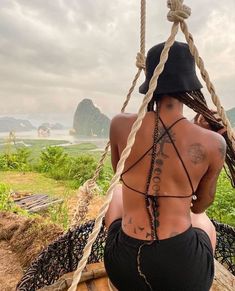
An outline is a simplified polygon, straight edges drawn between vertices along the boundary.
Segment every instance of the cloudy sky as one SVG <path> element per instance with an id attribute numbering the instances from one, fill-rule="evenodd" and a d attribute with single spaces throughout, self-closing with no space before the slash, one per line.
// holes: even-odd
<path id="1" fill-rule="evenodd" d="M 24 116 L 33 120 L 61 121 L 68 124 L 72 124 L 73 115 L 77 105 L 83 98 L 91 98 L 97 106 L 110 117 L 119 112 L 124 99 L 136 71 L 135 58 L 139 48 L 139 0 L 117 0 L 113 1 L 103 0 L 0 0 L 0 114 L 10 116 Z M 229 109 L 235 106 L 235 0 L 185 0 L 185 4 L 192 8 L 192 15 L 188 21 L 189 28 L 193 35 L 198 49 L 225 108 Z M 147 48 L 165 40 L 169 34 L 171 24 L 166 19 L 167 9 L 165 0 L 147 0 Z M 136 91 L 129 106 L 128 111 L 135 111 L 140 104 L 142 96 Z M 181 32 L 177 39 L 184 40 Z"/>

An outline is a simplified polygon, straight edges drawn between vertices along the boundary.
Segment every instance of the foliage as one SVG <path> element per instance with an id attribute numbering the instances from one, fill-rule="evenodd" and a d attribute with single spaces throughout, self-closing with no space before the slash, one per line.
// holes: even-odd
<path id="1" fill-rule="evenodd" d="M 97 164 L 97 163 L 94 158 L 94 157 L 87 155 L 83 155 L 73 158 L 70 159 L 69 169 L 68 174 L 68 178 L 76 180 L 81 184 L 85 182 L 87 180 L 91 178 L 96 168 Z"/>
<path id="2" fill-rule="evenodd" d="M 14 152 L 10 151 L 5 152 L 4 154 L 0 155 L 0 170 L 18 170 L 23 172 L 31 170 L 29 158 L 31 153 L 27 148 L 17 148 Z"/>
<path id="3" fill-rule="evenodd" d="M 218 221 L 221 222 L 235 226 L 235 191 L 231 186 L 230 182 L 226 175 L 224 171 L 220 174 L 220 176 L 217 185 L 216 196 L 214 202 L 211 207 L 207 210 L 207 215 L 208 213 L 209 217 Z"/>
<path id="4" fill-rule="evenodd" d="M 63 149 L 62 147 L 54 146 L 50 146 L 41 152 L 39 165 L 38 169 L 43 172 L 51 173 L 55 168 L 62 168 L 65 163 L 66 165 L 67 159 L 67 154 L 65 154 Z"/>
<path id="5" fill-rule="evenodd" d="M 16 213 L 21 214 L 27 215 L 27 212 L 23 210 L 19 207 L 16 205 L 11 197 L 10 192 L 10 187 L 6 184 L 0 183 L 0 211 L 8 211 Z"/>
<path id="6" fill-rule="evenodd" d="M 91 156 L 87 155 L 82 155 L 75 157 L 69 157 L 67 153 L 64 153 L 63 148 L 59 147 L 48 147 L 43 151 L 41 152 L 39 168 L 40 170 L 56 180 L 65 180 L 69 181 L 74 187 L 78 187 L 88 179 L 92 177 L 92 175 L 95 170 L 97 164 L 95 159 Z"/>
<path id="7" fill-rule="evenodd" d="M 112 178 L 113 174 L 113 170 L 111 166 L 111 164 L 106 164 L 100 174 L 100 176 L 97 182 L 98 186 L 101 188 L 102 192 L 101 194 L 105 195 L 110 185 L 110 182 Z"/>
<path id="8" fill-rule="evenodd" d="M 61 204 L 58 204 L 53 206 L 49 209 L 49 213 L 48 214 L 51 222 L 58 224 L 63 227 L 64 230 L 68 229 L 69 223 L 68 206 L 67 201 L 66 201 Z"/>

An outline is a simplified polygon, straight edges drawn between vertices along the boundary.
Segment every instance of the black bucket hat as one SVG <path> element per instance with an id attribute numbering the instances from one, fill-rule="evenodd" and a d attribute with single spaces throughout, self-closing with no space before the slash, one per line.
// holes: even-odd
<path id="1" fill-rule="evenodd" d="M 157 87 L 153 95 L 161 94 L 174 93 L 192 91 L 199 90 L 203 87 L 196 75 L 195 65 L 195 61 L 189 49 L 188 44 L 180 42 L 175 41 L 169 52 L 169 56 L 165 66 L 164 70 L 159 77 Z M 146 94 L 149 88 L 149 83 L 153 75 L 153 73 L 160 60 L 160 56 L 163 49 L 165 43 L 162 43 L 155 46 L 150 49 L 147 55 L 146 62 L 146 79 L 144 83 L 139 87 L 139 93 Z"/>

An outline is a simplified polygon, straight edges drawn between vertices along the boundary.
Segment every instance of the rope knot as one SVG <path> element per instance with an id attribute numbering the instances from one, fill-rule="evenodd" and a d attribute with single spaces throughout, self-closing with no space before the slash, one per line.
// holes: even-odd
<path id="1" fill-rule="evenodd" d="M 142 53 L 138 52 L 136 58 L 136 64 L 137 68 L 145 70 L 145 65 L 146 59 L 144 55 Z"/>
<path id="2" fill-rule="evenodd" d="M 182 22 L 186 19 L 191 15 L 191 8 L 183 4 L 183 1 L 185 0 L 168 0 L 167 3 L 167 7 L 171 10 L 168 12 L 167 19 L 171 22 Z"/>

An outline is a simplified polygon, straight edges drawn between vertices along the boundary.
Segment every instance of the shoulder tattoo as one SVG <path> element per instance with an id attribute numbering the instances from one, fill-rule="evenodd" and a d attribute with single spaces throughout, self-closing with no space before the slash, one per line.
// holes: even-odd
<path id="1" fill-rule="evenodd" d="M 189 146 L 188 152 L 192 163 L 196 165 L 202 163 L 206 158 L 206 153 L 205 149 L 203 145 L 199 143 L 194 143 Z"/>

